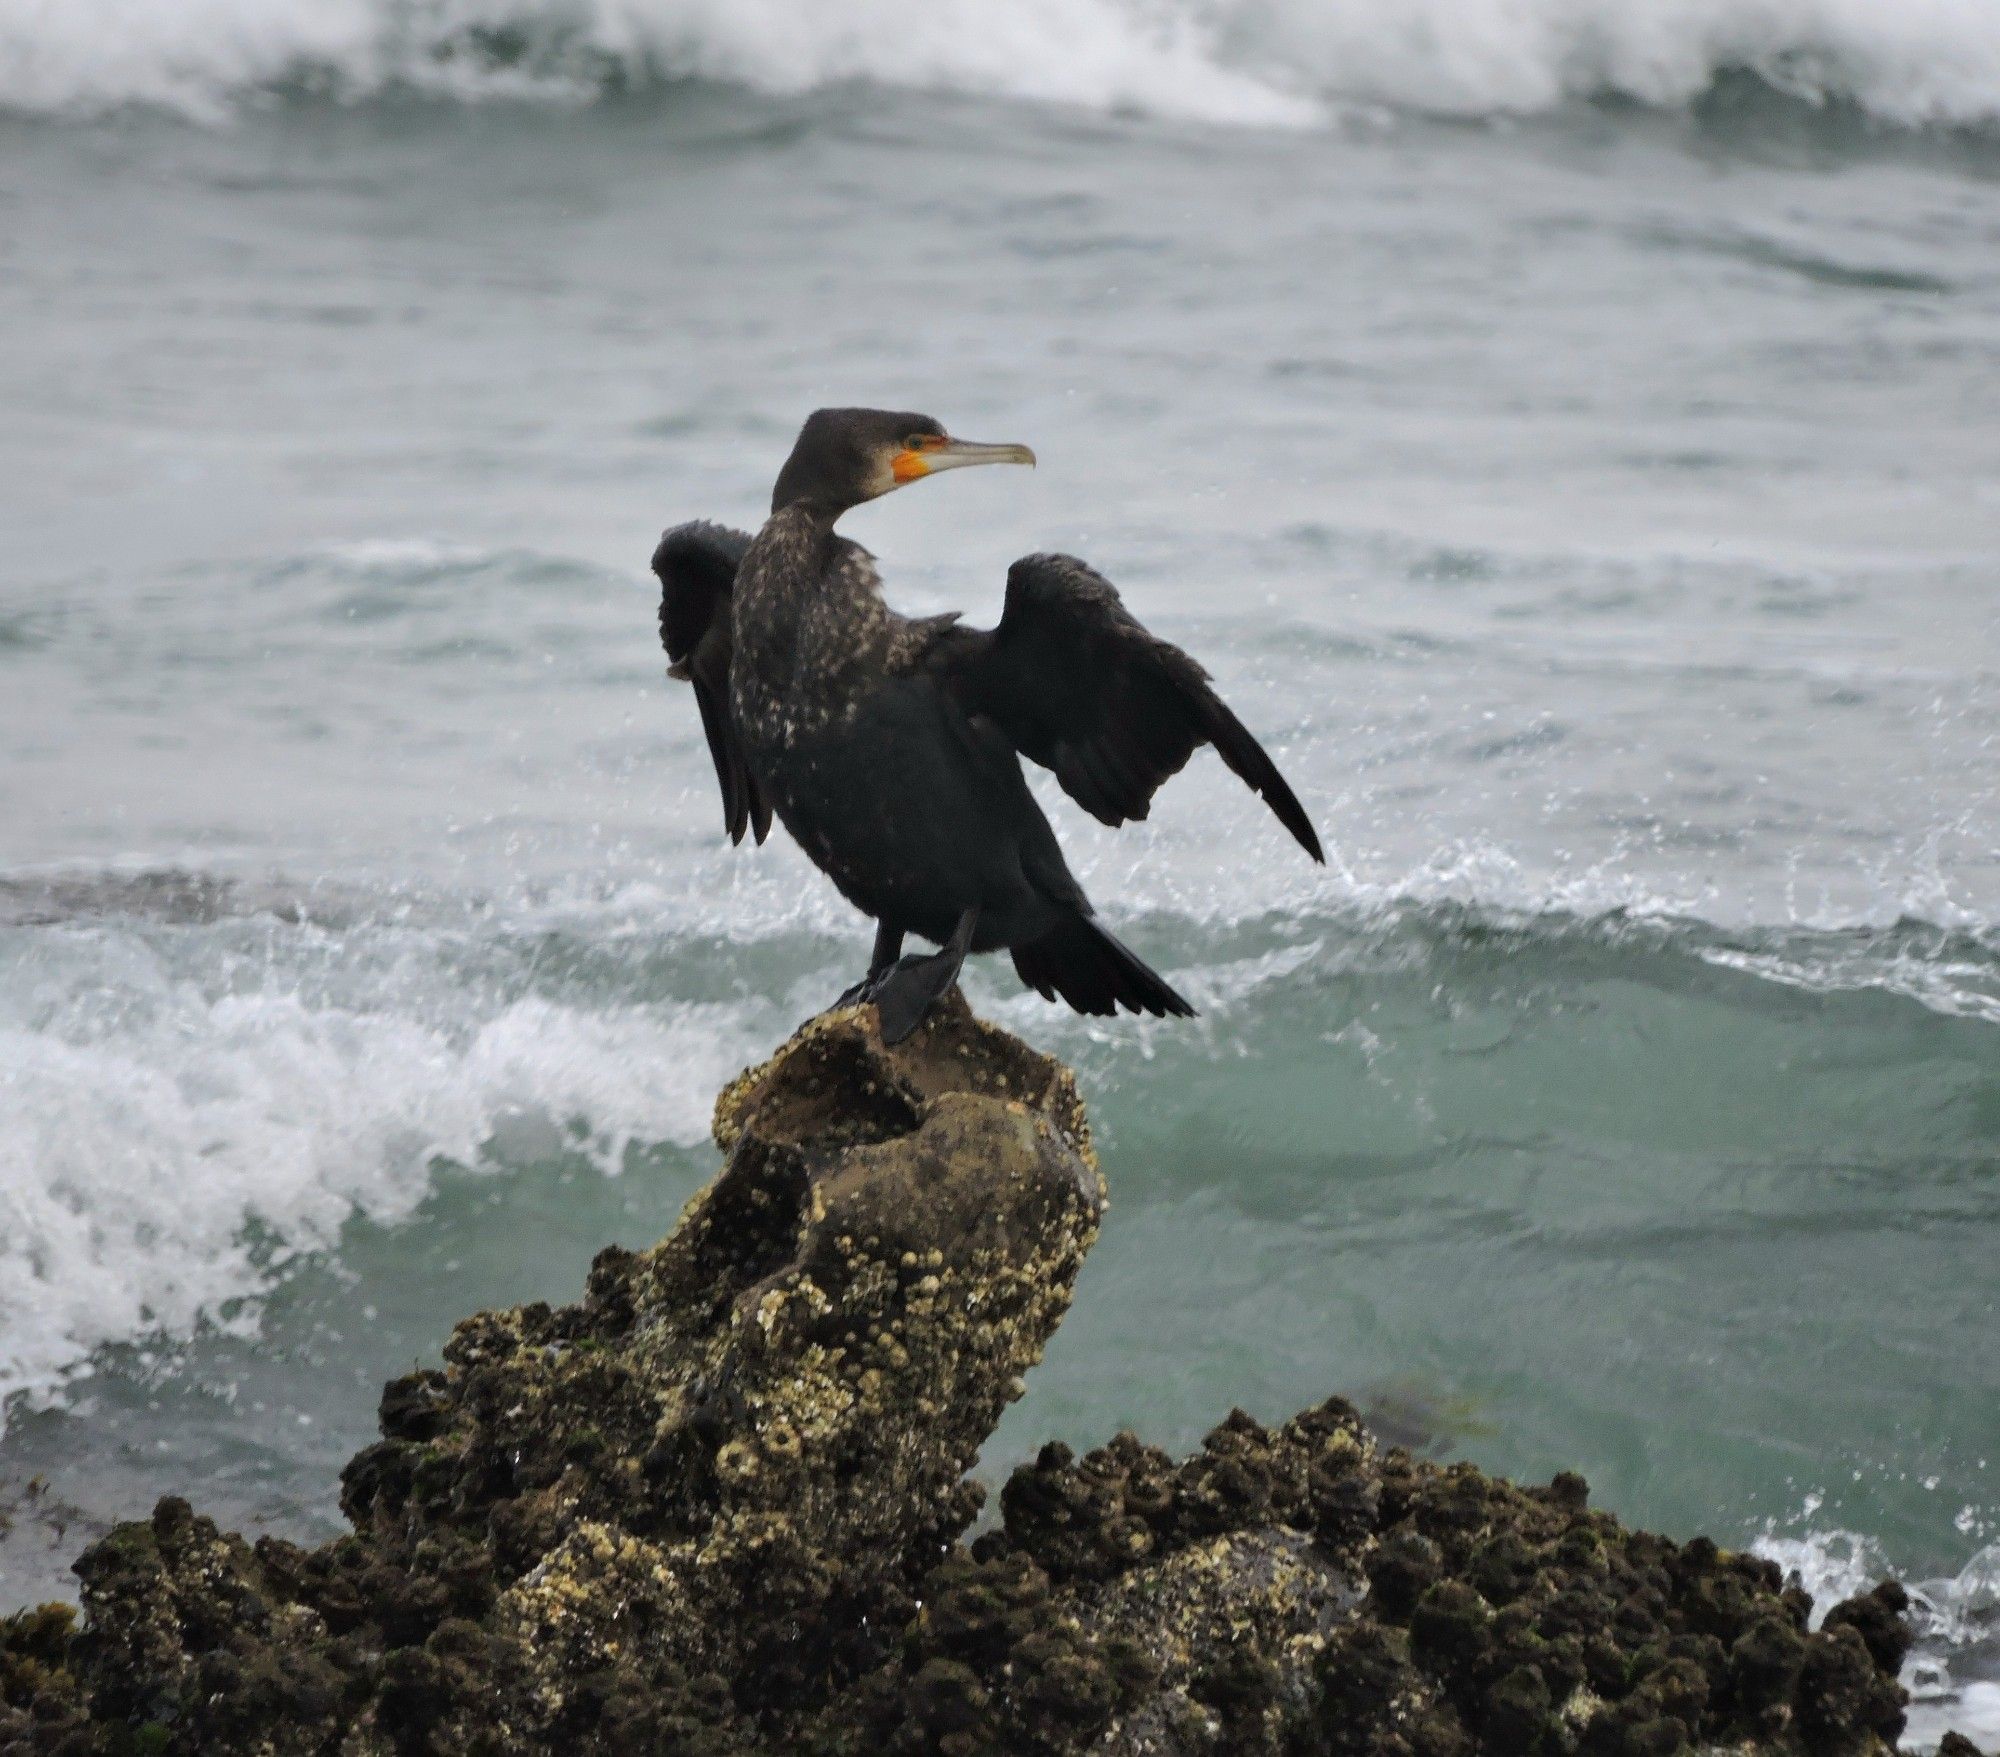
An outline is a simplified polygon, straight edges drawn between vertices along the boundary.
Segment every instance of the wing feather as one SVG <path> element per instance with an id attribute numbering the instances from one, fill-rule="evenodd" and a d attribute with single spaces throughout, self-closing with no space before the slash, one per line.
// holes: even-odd
<path id="1" fill-rule="evenodd" d="M 722 797 L 727 831 L 732 841 L 739 844 L 747 828 L 760 845 L 770 832 L 771 808 L 753 774 L 732 717 L 730 683 L 732 655 L 731 608 L 736 569 L 751 540 L 745 533 L 699 520 L 666 531 L 653 554 L 652 569 L 663 587 L 658 621 L 662 642 L 670 662 L 669 675 L 692 684 Z"/>
<path id="2" fill-rule="evenodd" d="M 1207 671 L 1185 651 L 1151 634 L 1129 611 L 1110 582 L 1073 556 L 1031 555 L 1010 568 L 1003 618 L 993 631 L 954 630 L 934 648 L 933 667 L 969 710 L 992 718 L 1021 753 L 1052 771 L 1066 792 L 1095 817 L 1112 826 L 1148 816 L 1153 795 L 1204 744 L 1213 744 L 1226 765 L 1258 795 L 1315 861 L 1324 859 L 1318 836 L 1299 801 L 1266 751 L 1214 692 Z"/>

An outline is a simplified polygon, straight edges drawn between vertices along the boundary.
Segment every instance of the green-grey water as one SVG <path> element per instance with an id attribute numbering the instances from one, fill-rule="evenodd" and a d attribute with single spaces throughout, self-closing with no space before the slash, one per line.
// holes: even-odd
<path id="1" fill-rule="evenodd" d="M 854 978 L 868 936 L 793 849 L 728 850 L 691 700 L 663 678 L 643 560 L 660 525 L 695 514 L 753 523 L 797 419 L 818 402 L 877 400 L 1037 447 L 1042 469 L 928 483 L 856 515 L 901 608 L 993 614 L 1011 557 L 1054 546 L 1090 557 L 1152 625 L 1196 650 L 1298 784 L 1332 856 L 1313 870 L 1209 757 L 1116 837 L 1043 788 L 1080 872 L 1121 931 L 1203 1008 L 1192 1024 L 1085 1023 L 977 970 L 975 1004 L 1079 1067 L 1115 1204 L 1068 1321 L 987 1451 L 990 1476 L 1053 1435 L 1087 1445 L 1128 1424 L 1179 1447 L 1238 1404 L 1269 1418 L 1340 1390 L 1409 1442 L 1533 1478 L 1571 1467 L 1635 1522 L 1763 1545 L 1823 1590 L 1886 1568 L 1923 1584 L 1915 1737 L 2000 1731 L 2000 493 L 2000 152 L 1978 111 L 1923 127 L 1873 87 L 1819 110 L 1726 75 L 1682 103 L 1571 95 L 1512 122 L 1340 107 L 1222 43 L 1200 67 L 1148 60 L 1066 107 L 832 81 L 788 94 L 645 80 L 485 99 L 204 77 L 193 37 L 151 92 L 45 55 L 0 130 L 0 1511 L 0 1605 L 57 1593 L 83 1540 L 172 1488 L 251 1528 L 333 1530 L 338 1464 L 370 1435 L 375 1394 L 476 1306 L 572 1295 L 598 1246 L 655 1239 L 713 1168 L 706 1113 L 716 1086 Z M 123 103 L 199 91 L 198 120 Z"/>

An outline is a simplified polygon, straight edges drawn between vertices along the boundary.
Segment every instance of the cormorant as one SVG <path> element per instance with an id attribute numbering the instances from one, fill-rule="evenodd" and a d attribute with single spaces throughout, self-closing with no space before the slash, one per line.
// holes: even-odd
<path id="1" fill-rule="evenodd" d="M 1260 796 L 1315 861 L 1324 859 L 1314 827 L 1266 752 L 1215 693 L 1197 661 L 1143 628 L 1104 577 L 1069 555 L 1031 554 L 1010 567 L 1002 620 L 989 632 L 961 626 L 956 615 L 906 619 L 884 604 L 873 556 L 833 528 L 848 509 L 927 476 L 968 465 L 1035 462 L 1027 446 L 962 442 L 922 414 L 825 408 L 808 417 L 774 487 L 771 516 L 755 536 L 700 521 L 666 531 L 651 562 L 662 586 L 660 629 L 672 676 L 692 683 L 720 785 L 730 839 L 765 839 L 774 813 L 848 900 L 878 923 L 867 979 L 841 998 L 873 1000 L 885 1041 L 903 1039 L 956 978 L 966 953 L 1007 948 L 1024 983 L 1085 1013 L 1193 1014 L 1191 1005 L 1098 922 L 1024 776 L 1021 755 L 1053 771 L 1065 792 L 1111 827 L 1147 815 L 1153 793 L 1205 742 Z M 941 944 L 938 954 L 899 956 L 907 933 Z"/>

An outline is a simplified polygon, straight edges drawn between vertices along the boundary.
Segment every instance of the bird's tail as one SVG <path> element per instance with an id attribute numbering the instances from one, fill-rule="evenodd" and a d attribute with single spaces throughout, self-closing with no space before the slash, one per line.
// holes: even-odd
<path id="1" fill-rule="evenodd" d="M 1059 996 L 1079 1013 L 1109 1016 L 1122 1006 L 1137 1014 L 1193 1016 L 1196 1008 L 1098 922 L 1076 913 L 1040 938 L 1012 948 L 1013 965 L 1024 982 L 1050 1000 Z"/>

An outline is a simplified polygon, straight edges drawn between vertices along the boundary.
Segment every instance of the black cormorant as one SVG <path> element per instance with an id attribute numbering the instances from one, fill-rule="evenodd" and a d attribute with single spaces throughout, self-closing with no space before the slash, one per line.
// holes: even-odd
<path id="1" fill-rule="evenodd" d="M 1072 556 L 1032 554 L 1010 567 L 1002 620 L 989 632 L 962 627 L 954 614 L 911 620 L 887 608 L 872 555 L 833 529 L 846 510 L 925 476 L 968 465 L 1035 462 L 1026 446 L 960 442 L 925 415 L 832 408 L 809 416 L 775 484 L 770 518 L 754 537 L 701 521 L 667 531 L 652 560 L 663 588 L 659 626 L 674 676 L 692 682 L 721 788 L 729 836 L 766 838 L 773 813 L 849 900 L 878 923 L 868 978 L 843 998 L 875 1001 L 885 1041 L 904 1038 L 955 979 L 966 953 L 1007 948 L 1024 983 L 1085 1013 L 1192 1014 L 1191 1005 L 1098 922 L 1023 774 L 1020 755 L 1051 769 L 1071 797 L 1108 826 L 1147 816 L 1153 792 L 1209 742 L 1316 861 L 1324 858 L 1312 824 L 1266 752 L 1217 696 L 1198 662 L 1140 626 L 1106 579 Z M 899 957 L 906 933 L 941 944 L 940 953 Z"/>

